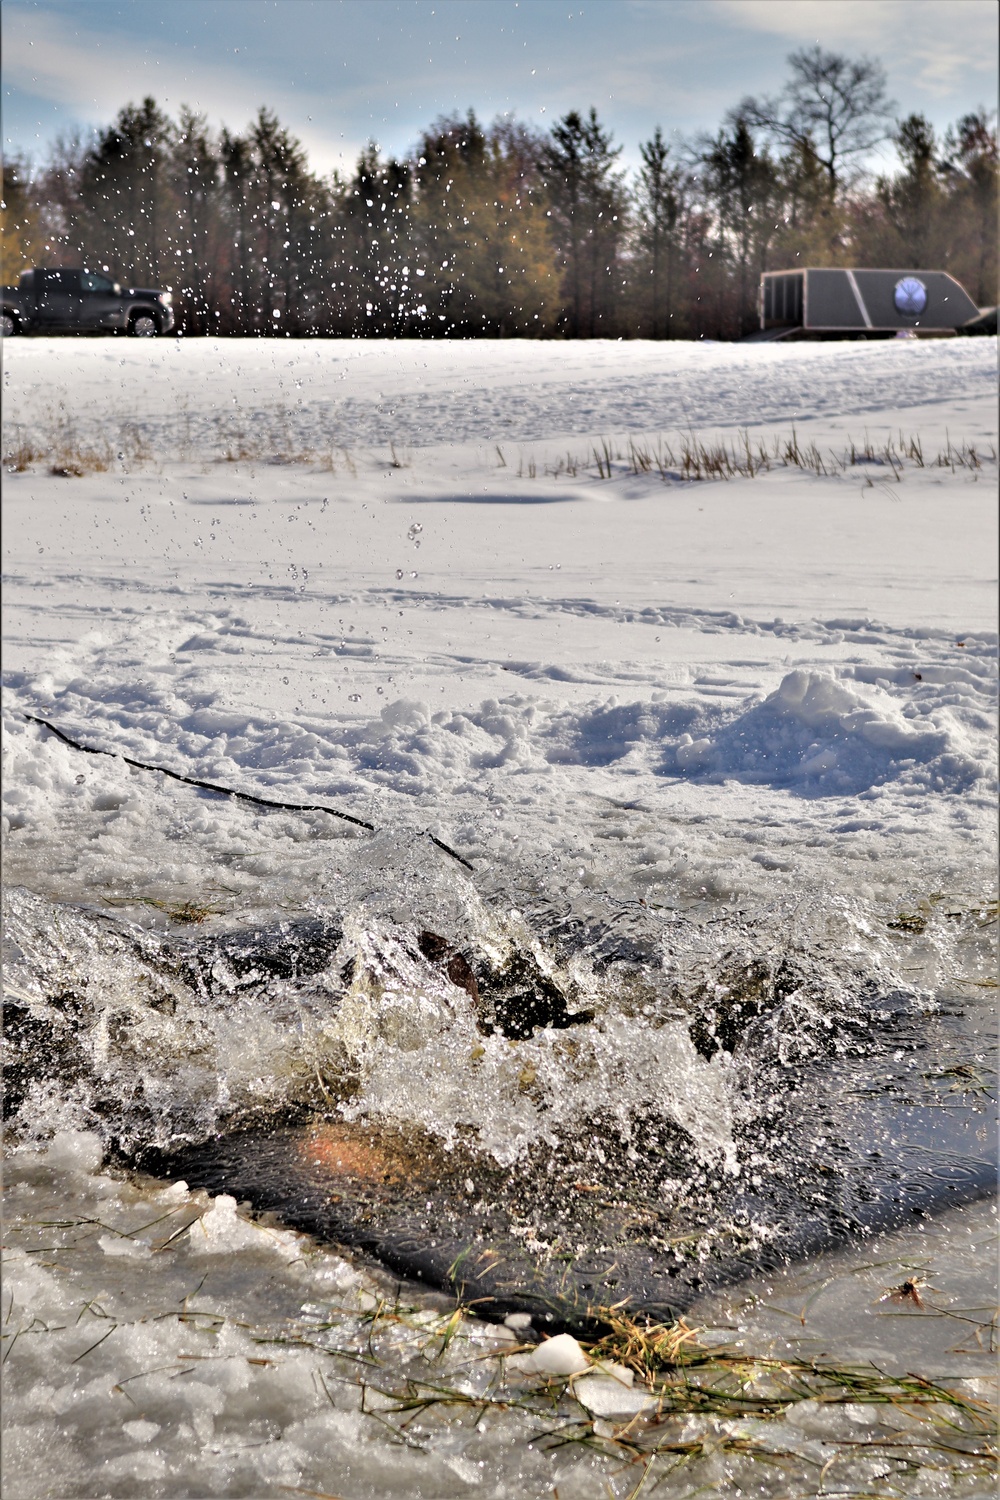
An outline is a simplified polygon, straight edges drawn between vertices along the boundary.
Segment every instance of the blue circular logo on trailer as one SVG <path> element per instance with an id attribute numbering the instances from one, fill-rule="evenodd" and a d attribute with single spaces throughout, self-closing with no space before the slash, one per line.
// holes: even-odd
<path id="1" fill-rule="evenodd" d="M 894 306 L 901 315 L 919 316 L 925 310 L 927 303 L 927 291 L 925 285 L 915 277 L 909 276 L 899 279 L 894 290 Z"/>

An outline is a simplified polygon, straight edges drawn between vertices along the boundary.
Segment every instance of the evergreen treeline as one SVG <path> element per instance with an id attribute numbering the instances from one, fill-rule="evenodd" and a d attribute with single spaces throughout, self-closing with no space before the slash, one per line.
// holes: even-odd
<path id="1" fill-rule="evenodd" d="M 947 269 L 982 306 L 997 301 L 997 131 L 985 110 L 969 113 L 939 140 L 922 115 L 894 120 L 881 67 L 814 48 L 791 54 L 789 85 L 777 99 L 744 99 L 714 137 L 668 145 L 659 126 L 640 148 L 642 167 L 630 182 L 618 164 L 620 151 L 594 112 L 570 112 L 546 133 L 504 117 L 484 128 L 473 114 L 437 120 L 405 161 L 385 158 L 373 144 L 362 154 L 351 180 L 313 175 L 300 143 L 263 107 L 243 134 L 210 131 L 204 117 L 184 108 L 172 119 L 151 98 L 127 107 L 90 143 L 61 143 L 38 172 L 14 156 L 4 165 L 2 243 L 4 281 L 31 264 L 86 264 L 133 286 L 172 287 L 179 328 L 184 334 L 642 337 L 735 338 L 757 326 L 756 289 L 762 269 L 838 264 Z M 892 177 L 866 177 L 858 166 L 876 143 L 891 138 L 901 165 Z"/>

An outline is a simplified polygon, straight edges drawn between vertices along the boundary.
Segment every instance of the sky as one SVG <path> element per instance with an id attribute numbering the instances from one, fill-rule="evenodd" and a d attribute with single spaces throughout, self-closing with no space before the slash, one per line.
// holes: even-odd
<path id="1" fill-rule="evenodd" d="M 43 161 L 55 138 L 109 124 L 122 105 L 150 93 L 172 114 L 183 102 L 205 113 L 212 125 L 241 130 L 264 104 L 304 143 L 314 171 L 349 174 L 364 143 L 374 139 L 386 154 L 403 155 L 437 116 L 473 108 L 485 123 L 504 111 L 543 128 L 571 109 L 594 107 L 623 149 L 622 164 L 636 167 L 639 146 L 659 123 L 667 136 L 717 130 L 726 111 L 746 95 L 777 92 L 786 78 L 786 54 L 805 44 L 882 59 L 900 115 L 922 111 L 939 130 L 978 105 L 997 108 L 998 9 L 993 0 L 593 0 L 193 0 L 4 0 L 1 12 L 3 60 L 0 82 L 4 147 Z"/>

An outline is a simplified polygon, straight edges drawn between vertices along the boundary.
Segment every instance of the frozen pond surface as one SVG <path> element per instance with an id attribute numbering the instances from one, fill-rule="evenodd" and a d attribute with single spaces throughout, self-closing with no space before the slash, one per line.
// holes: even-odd
<path id="1" fill-rule="evenodd" d="M 5 864 L 20 955 L 9 973 L 17 1109 L 8 1127 L 4 1489 L 12 1495 L 497 1494 L 632 1495 L 657 1444 L 644 1488 L 661 1493 L 987 1494 L 981 1460 L 942 1447 L 941 1411 L 870 1376 L 940 1378 L 961 1401 L 988 1399 L 995 1278 L 992 1211 L 980 1201 L 701 1298 L 689 1275 L 687 1323 L 730 1351 L 710 1373 L 725 1400 L 657 1386 L 660 1415 L 591 1372 L 590 1405 L 498 1355 L 512 1340 L 431 1293 L 164 1180 L 127 1176 L 112 1154 L 186 1149 L 245 1126 L 322 1121 L 330 1173 L 400 1183 L 401 1162 L 471 1162 L 468 1218 L 490 1213 L 475 1184 L 507 1179 L 503 1233 L 549 1267 L 568 1226 L 595 1250 L 617 1234 L 696 1266 L 780 1259 L 766 1207 L 786 1192 L 828 1226 L 891 1181 L 893 1150 L 989 1159 L 994 1081 L 996 526 L 995 340 L 795 346 L 30 342 L 5 346 Z M 44 717 L 83 743 L 276 801 L 329 805 L 375 826 L 372 835 L 321 812 L 269 811 L 73 750 L 23 715 Z M 286 920 L 327 934 L 308 962 L 247 977 L 239 936 Z M 221 945 L 206 982 L 163 966 L 157 945 Z M 833 1376 L 804 1374 L 798 1361 L 870 1367 L 846 1404 Z M 886 1097 L 924 1114 L 930 1135 L 892 1139 Z M 826 1103 L 795 1113 L 793 1084 L 823 1077 Z M 747 1215 L 712 1229 L 711 1213 L 736 1183 Z M 958 1449 L 979 1449 L 974 1409 L 960 1408 Z M 739 1350 L 756 1406 L 734 1404 Z M 972 1146 L 936 1127 L 963 1120 Z"/>

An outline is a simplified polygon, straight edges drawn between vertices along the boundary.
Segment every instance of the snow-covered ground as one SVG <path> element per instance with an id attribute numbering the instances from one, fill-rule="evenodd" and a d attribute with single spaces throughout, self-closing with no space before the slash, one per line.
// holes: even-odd
<path id="1" fill-rule="evenodd" d="M 991 760 L 995 626 L 995 459 L 980 469 L 935 464 L 947 444 L 995 445 L 995 345 L 981 340 L 750 348 L 686 345 L 10 343 L 5 351 L 7 445 L 71 455 L 108 452 L 108 470 L 78 478 L 51 477 L 44 462 L 6 476 L 6 665 L 11 707 L 41 708 L 94 743 L 288 801 L 331 799 L 380 823 L 426 825 L 476 859 L 508 859 L 526 841 L 570 883 L 621 879 L 642 893 L 740 893 L 830 876 L 870 889 L 926 884 L 964 890 L 991 866 L 989 799 L 975 784 Z M 4 812 L 21 831 L 9 851 L 15 869 L 45 840 L 64 895 L 132 884 L 139 893 L 222 882 L 241 892 L 270 875 L 294 881 L 306 841 L 342 832 L 318 818 L 289 822 L 205 803 L 64 750 L 12 718 Z M 596 477 L 591 449 L 711 433 L 727 425 L 787 441 L 793 427 L 822 451 L 917 438 L 926 466 L 855 465 L 828 478 L 786 467 L 750 479 L 684 484 L 615 463 L 611 480 Z M 235 423 L 260 459 L 225 463 L 215 423 Z M 566 451 L 591 470 L 550 477 Z M 199 838 L 177 839 L 177 820 L 197 818 Z M 333 469 L 289 460 L 331 450 Z"/>
<path id="2" fill-rule="evenodd" d="M 428 922 L 456 865 L 418 837 L 427 830 L 462 854 L 490 903 L 594 911 L 632 903 L 711 918 L 737 912 L 813 926 L 852 957 L 934 989 L 981 983 L 954 944 L 955 917 L 995 900 L 996 342 L 991 339 L 743 347 L 657 344 L 11 341 L 4 346 L 5 879 L 44 895 L 163 924 L 187 903 L 226 917 L 363 904 L 384 918 L 406 899 Z M 597 1459 L 531 1461 L 518 1482 L 522 1434 L 497 1422 L 473 1458 L 426 1455 L 379 1440 L 355 1472 L 322 1446 L 355 1444 L 355 1407 L 303 1396 L 269 1370 L 273 1393 L 234 1396 L 230 1364 L 206 1365 L 197 1402 L 181 1380 L 137 1408 L 104 1469 L 112 1363 L 69 1365 L 77 1351 L 23 1335 L 8 1366 L 33 1383 L 4 1450 L 22 1495 L 195 1494 L 179 1451 L 202 1453 L 205 1494 L 269 1493 L 283 1483 L 340 1494 L 549 1494 L 630 1493 L 637 1476 Z M 102 1290 L 133 1323 L 147 1295 L 144 1252 L 128 1260 L 101 1243 L 101 1254 L 19 1270 L 17 1306 L 52 1325 Z M 501 1157 L 532 1136 L 525 1110 L 416 1081 L 409 1052 L 397 1072 L 372 1070 L 363 1101 L 405 1118 L 407 1107 L 443 1133 L 492 1114 L 484 1140 Z M 159 1188 L 104 1176 L 84 1148 L 70 1167 L 23 1156 L 15 1215 L 93 1218 L 93 1194 L 140 1218 L 161 1211 Z M 23 716 L 27 711 L 89 744 L 260 796 L 336 807 L 378 827 L 375 840 L 322 813 L 266 812 L 66 747 Z M 212 1289 L 233 1319 L 251 1280 L 234 1242 Z M 683 457 L 726 446 L 731 477 L 686 481 Z M 309 1275 L 355 1291 L 365 1279 L 312 1249 Z M 296 1294 L 283 1270 L 273 1308 L 254 1306 L 252 1321 L 281 1321 Z M 725 1132 L 715 1066 L 705 1063 L 701 1108 Z M 982 1300 L 991 1282 L 978 1248 L 956 1271 Z M 25 1477 L 42 1433 L 52 1452 L 51 1481 Z M 84 1124 L 50 1100 L 37 1131 Z M 254 1460 L 218 1458 L 235 1441 L 261 1445 Z M 984 1211 L 968 1208 L 954 1218 L 980 1234 Z M 290 1442 L 289 1411 L 312 1435 Z M 176 1272 L 178 1301 L 197 1283 Z M 928 1343 L 924 1373 L 944 1367 Z"/>

